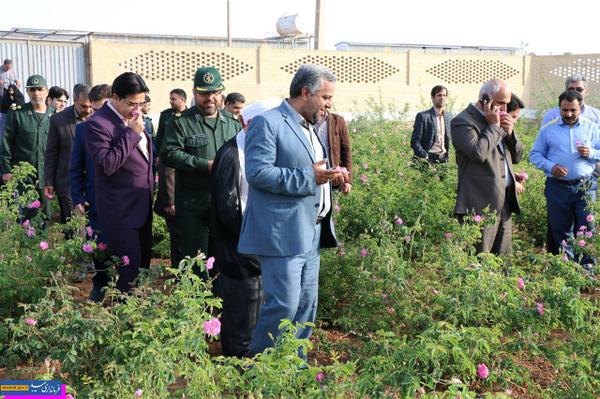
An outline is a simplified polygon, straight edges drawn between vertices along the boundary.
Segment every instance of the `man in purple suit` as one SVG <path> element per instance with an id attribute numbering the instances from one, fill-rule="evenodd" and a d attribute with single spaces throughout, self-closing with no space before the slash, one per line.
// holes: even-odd
<path id="1" fill-rule="evenodd" d="M 88 134 L 86 138 L 86 144 L 95 168 L 96 205 L 98 214 L 98 221 L 106 234 L 110 253 L 120 259 L 117 268 L 118 275 L 117 288 L 123 292 L 127 292 L 132 288 L 139 273 L 139 268 L 149 268 L 152 233 L 152 200 L 154 181 L 152 171 L 152 145 L 145 132 L 141 109 L 144 105 L 146 93 L 150 91 L 141 76 L 129 71 L 118 76 L 112 84 L 112 98 L 88 120 Z"/>

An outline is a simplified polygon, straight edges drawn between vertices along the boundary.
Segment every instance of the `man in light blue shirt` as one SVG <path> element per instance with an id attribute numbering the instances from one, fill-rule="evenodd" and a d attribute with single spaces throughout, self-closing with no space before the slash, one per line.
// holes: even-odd
<path id="1" fill-rule="evenodd" d="M 600 110 L 584 103 L 586 98 L 589 94 L 589 89 L 587 86 L 587 80 L 585 76 L 581 74 L 575 74 L 568 77 L 565 82 L 565 90 L 570 91 L 576 91 L 580 93 L 583 99 L 581 105 L 581 116 L 588 119 L 596 124 L 600 125 Z M 541 124 L 541 128 L 553 120 L 561 117 L 560 107 L 554 107 L 547 112 L 544 116 Z"/>
<path id="2" fill-rule="evenodd" d="M 578 91 L 569 90 L 562 93 L 559 97 L 560 118 L 555 119 L 541 128 L 530 153 L 530 161 L 547 176 L 545 191 L 550 231 L 555 242 L 560 244 L 571 258 L 575 258 L 571 247 L 568 242 L 583 226 L 587 229 L 589 227 L 586 219 L 589 213 L 586 209 L 588 200 L 595 201 L 598 180 L 592 175 L 596 162 L 600 161 L 600 130 L 596 124 L 581 116 L 582 96 Z M 592 260 L 583 256 L 582 260 L 577 258 L 582 264 L 590 264 Z"/>

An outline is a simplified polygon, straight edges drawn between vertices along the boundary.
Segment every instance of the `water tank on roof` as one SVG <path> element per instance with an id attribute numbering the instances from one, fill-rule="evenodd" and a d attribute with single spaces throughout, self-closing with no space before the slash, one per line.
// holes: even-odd
<path id="1" fill-rule="evenodd" d="M 292 15 L 283 16 L 278 19 L 276 26 L 276 30 L 280 36 L 300 36 L 308 34 L 308 27 L 305 18 L 298 14 L 294 14 Z"/>

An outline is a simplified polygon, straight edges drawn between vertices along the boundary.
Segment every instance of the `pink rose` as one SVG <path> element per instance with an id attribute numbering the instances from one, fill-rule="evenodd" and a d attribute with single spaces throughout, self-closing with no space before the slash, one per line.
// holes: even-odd
<path id="1" fill-rule="evenodd" d="M 364 183 L 366 183 L 368 181 L 368 177 L 366 175 L 362 174 L 360 177 L 360 181 Z"/>
<path id="2" fill-rule="evenodd" d="M 536 307 L 538 314 L 543 315 L 544 315 L 545 311 L 543 303 L 536 303 Z"/>
<path id="3" fill-rule="evenodd" d="M 128 266 L 130 262 L 130 260 L 128 256 L 126 255 L 122 257 L 122 261 L 124 265 L 124 266 Z"/>
<path id="4" fill-rule="evenodd" d="M 450 232 L 446 232 L 445 231 L 444 236 L 447 239 L 451 239 L 452 237 L 452 233 Z"/>
<path id="5" fill-rule="evenodd" d="M 583 240 L 579 240 L 578 243 L 579 247 L 585 247 L 586 243 L 585 240 L 581 239 Z"/>
<path id="6" fill-rule="evenodd" d="M 397 216 L 395 216 L 394 219 L 394 223 L 397 225 L 402 225 L 404 223 L 403 219 Z"/>
<path id="7" fill-rule="evenodd" d="M 214 318 L 210 320 L 203 323 L 204 332 L 209 335 L 213 336 L 217 336 L 220 333 L 221 325 L 220 321 L 216 318 Z"/>
<path id="8" fill-rule="evenodd" d="M 361 257 L 366 257 L 367 255 L 367 250 L 366 248 L 362 248 L 360 254 Z"/>
<path id="9" fill-rule="evenodd" d="M 31 326 L 35 326 L 37 324 L 37 320 L 36 320 L 32 318 L 26 318 L 25 321 L 25 323 Z"/>
<path id="10" fill-rule="evenodd" d="M 524 280 L 522 277 L 519 277 L 518 282 L 518 289 L 520 289 L 520 290 L 524 289 L 525 285 Z"/>
<path id="11" fill-rule="evenodd" d="M 92 253 L 93 251 L 93 247 L 90 243 L 87 243 L 83 244 L 82 248 L 85 253 Z"/>
<path id="12" fill-rule="evenodd" d="M 473 221 L 478 223 L 481 222 L 482 218 L 480 215 L 476 214 L 473 218 Z"/>
<path id="13" fill-rule="evenodd" d="M 322 383 L 325 378 L 325 373 L 321 372 L 318 372 L 315 378 L 316 381 L 320 383 Z"/>
<path id="14" fill-rule="evenodd" d="M 40 249 L 45 251 L 46 250 L 49 248 L 49 244 L 45 241 L 41 241 L 39 245 Z"/>
<path id="15" fill-rule="evenodd" d="M 92 230 L 91 226 L 87 226 L 86 228 L 86 232 L 88 237 L 92 237 L 93 235 L 93 228 Z"/>
<path id="16" fill-rule="evenodd" d="M 65 399 L 74 399 L 72 395 L 70 394 L 66 394 Z"/>
<path id="17" fill-rule="evenodd" d="M 33 209 L 37 209 L 41 207 L 41 202 L 38 200 L 36 200 L 34 201 L 28 205 L 28 208 Z"/>
<path id="18" fill-rule="evenodd" d="M 51 200 L 55 197 L 53 196 L 55 195 L 49 193 L 45 194 L 46 198 L 50 200 Z"/>
<path id="19" fill-rule="evenodd" d="M 592 214 L 588 214 L 586 217 L 586 221 L 589 222 L 593 222 L 594 220 L 594 216 Z"/>
<path id="20" fill-rule="evenodd" d="M 107 250 L 107 245 L 103 242 L 98 243 L 98 246 L 97 246 L 99 250 L 103 252 Z"/>
<path id="21" fill-rule="evenodd" d="M 363 166 L 364 169 L 368 169 L 368 164 L 366 163 L 364 163 Z"/>
<path id="22" fill-rule="evenodd" d="M 213 257 L 209 257 L 206 262 L 206 268 L 207 270 L 211 270 L 214 266 L 215 258 Z"/>
<path id="23" fill-rule="evenodd" d="M 31 227 L 28 227 L 26 231 L 26 235 L 29 237 L 33 237 L 34 236 L 36 232 L 35 228 Z"/>
<path id="24" fill-rule="evenodd" d="M 477 366 L 477 373 L 478 377 L 482 379 L 486 379 L 489 375 L 489 371 L 485 363 L 482 363 Z"/>
<path id="25" fill-rule="evenodd" d="M 22 224 L 23 227 L 28 227 L 30 226 L 30 222 L 29 220 L 25 220 Z"/>
<path id="26" fill-rule="evenodd" d="M 588 238 L 592 238 L 593 234 L 593 232 L 591 231 L 589 231 L 585 233 L 585 236 Z"/>
<path id="27" fill-rule="evenodd" d="M 137 389 L 135 392 L 135 398 L 141 398 L 143 393 L 143 390 L 141 389 Z"/>

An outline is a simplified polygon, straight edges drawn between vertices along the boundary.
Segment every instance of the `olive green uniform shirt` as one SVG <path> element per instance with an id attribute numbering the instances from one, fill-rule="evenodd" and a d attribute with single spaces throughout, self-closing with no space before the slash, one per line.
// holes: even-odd
<path id="1" fill-rule="evenodd" d="M 194 214 L 206 212 L 210 206 L 208 161 L 213 160 L 219 148 L 228 140 L 234 137 L 241 129 L 240 123 L 219 113 L 216 118 L 205 118 L 196 107 L 192 107 L 175 116 L 165 127 L 164 137 L 160 146 L 160 159 L 165 165 L 175 169 L 175 205 L 178 215 L 187 214 Z"/>
<path id="2" fill-rule="evenodd" d="M 45 113 L 38 113 L 33 110 L 32 104 L 29 102 L 21 106 L 12 107 L 7 114 L 7 120 L 0 150 L 0 169 L 3 174 L 12 173 L 12 168 L 20 162 L 27 162 L 36 168 L 37 174 L 37 188 L 44 188 L 44 165 L 47 139 L 51 115 L 55 112 L 54 108 L 48 107 Z"/>

